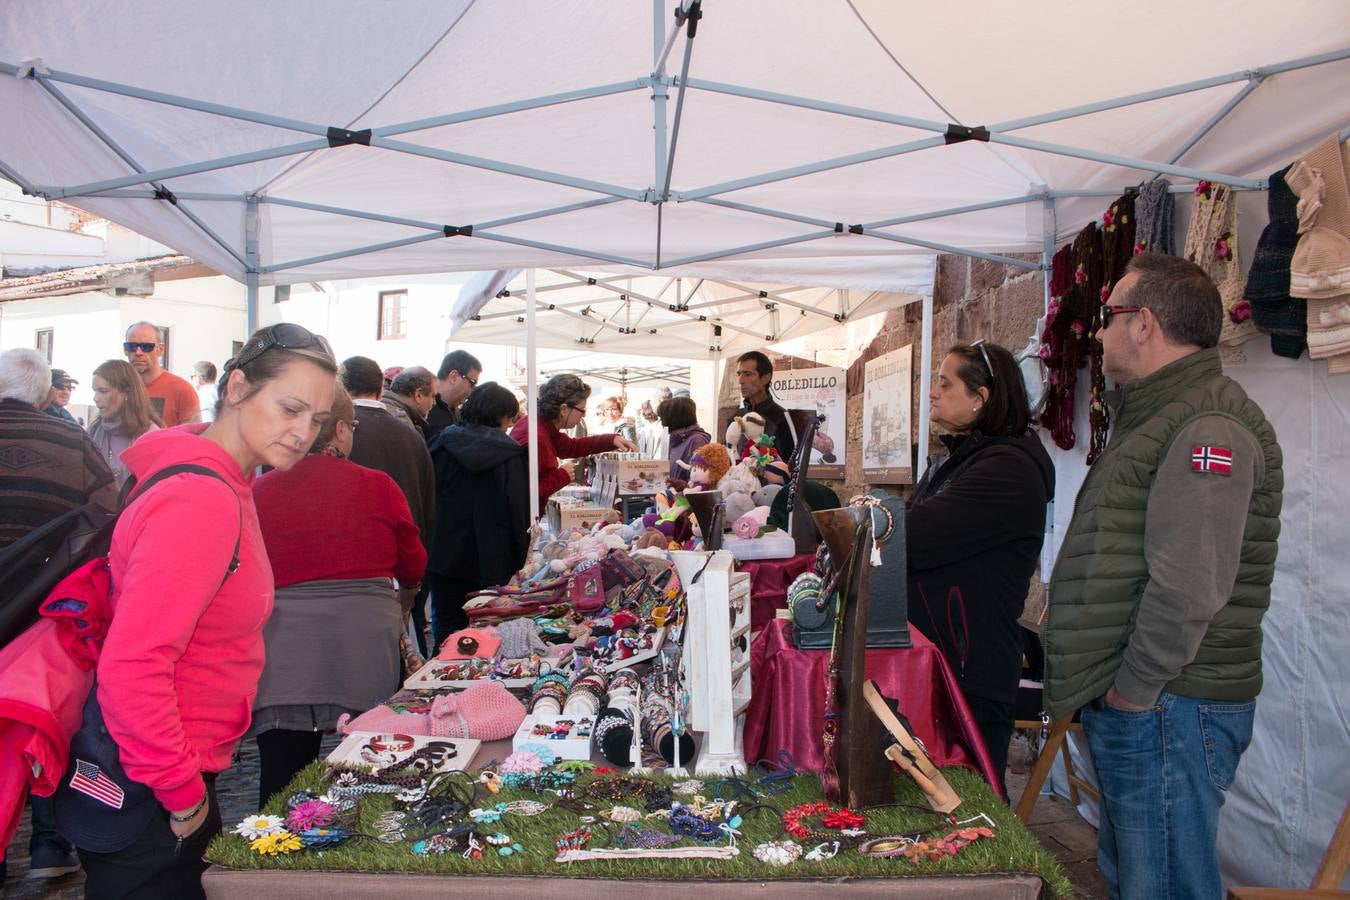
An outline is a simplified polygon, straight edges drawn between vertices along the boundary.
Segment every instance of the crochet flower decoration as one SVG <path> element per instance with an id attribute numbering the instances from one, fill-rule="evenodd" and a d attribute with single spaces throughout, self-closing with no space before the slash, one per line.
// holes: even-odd
<path id="1" fill-rule="evenodd" d="M 1111 289 L 1109 285 L 1103 285 L 1099 291 L 1099 297 L 1102 303 L 1107 302 L 1111 293 Z"/>
<path id="2" fill-rule="evenodd" d="M 538 756 L 532 752 L 524 751 L 516 751 L 507 756 L 500 766 L 501 772 L 507 774 L 522 774 L 538 772 L 543 768 Z"/>
<path id="3" fill-rule="evenodd" d="M 285 831 L 285 825 L 281 817 L 272 815 L 257 814 L 248 817 L 241 821 L 234 829 L 234 833 L 242 836 L 252 841 L 267 835 L 279 833 Z"/>
<path id="4" fill-rule="evenodd" d="M 1102 218 L 1103 225 L 1106 231 L 1114 231 L 1115 227 L 1115 208 L 1114 206 L 1104 211 Z"/>
<path id="5" fill-rule="evenodd" d="M 1216 240 L 1215 247 L 1215 260 L 1222 262 L 1228 262 L 1232 261 L 1233 257 L 1231 245 L 1232 232 L 1225 232 Z"/>
<path id="6" fill-rule="evenodd" d="M 1194 193 L 1198 197 L 1202 197 L 1205 199 L 1209 199 L 1212 186 L 1210 181 L 1206 180 L 1202 180 L 1197 183 Z"/>
<path id="7" fill-rule="evenodd" d="M 1147 251 L 1147 245 L 1146 241 L 1140 240 L 1135 243 L 1133 250 L 1133 255 L 1139 255 Z"/>
<path id="8" fill-rule="evenodd" d="M 1229 316 L 1232 322 L 1236 324 L 1240 324 L 1249 320 L 1252 315 L 1252 310 L 1250 302 L 1244 298 L 1233 305 L 1229 312 Z"/>
<path id="9" fill-rule="evenodd" d="M 531 753 L 538 757 L 541 766 L 549 766 L 556 762 L 558 758 L 552 749 L 541 743 L 535 742 L 522 745 L 519 749 L 522 752 Z"/>
<path id="10" fill-rule="evenodd" d="M 331 824 L 336 819 L 337 811 L 333 805 L 316 800 L 312 800 L 299 803 L 291 809 L 287 816 L 286 823 L 288 828 L 293 831 L 304 831 Z"/>
<path id="11" fill-rule="evenodd" d="M 298 836 L 288 831 L 281 831 L 276 833 L 266 834 L 252 841 L 249 848 L 262 855 L 275 855 L 293 852 L 302 849 L 302 842 Z"/>
<path id="12" fill-rule="evenodd" d="M 1075 283 L 1082 284 L 1086 282 L 1087 278 L 1087 274 L 1084 266 L 1081 264 L 1077 266 L 1074 275 Z"/>

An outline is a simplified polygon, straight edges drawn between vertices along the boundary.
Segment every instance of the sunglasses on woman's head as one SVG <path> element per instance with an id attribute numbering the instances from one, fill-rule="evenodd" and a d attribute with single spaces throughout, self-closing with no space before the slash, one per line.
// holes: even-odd
<path id="1" fill-rule="evenodd" d="M 279 323 L 268 328 L 257 342 L 242 349 L 238 356 L 232 361 L 234 369 L 241 369 L 257 359 L 270 349 L 277 348 L 287 350 L 295 350 L 318 349 L 331 359 L 336 360 L 331 347 L 325 338 L 314 334 L 304 327 L 294 323 Z"/>
<path id="2" fill-rule="evenodd" d="M 973 342 L 971 346 L 979 349 L 980 352 L 990 377 L 990 383 L 992 384 L 994 380 L 994 371 L 989 357 L 984 345 L 986 340 L 980 339 Z"/>

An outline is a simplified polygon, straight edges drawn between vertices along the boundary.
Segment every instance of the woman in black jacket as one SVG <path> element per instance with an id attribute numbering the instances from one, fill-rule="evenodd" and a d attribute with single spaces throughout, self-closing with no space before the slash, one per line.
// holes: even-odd
<path id="1" fill-rule="evenodd" d="M 437 649 L 446 636 L 469 624 L 463 606 L 467 593 L 506 582 L 523 564 L 528 551 L 529 503 L 526 449 L 506 434 L 519 413 L 519 403 L 510 390 L 491 381 L 475 387 L 460 410 L 460 423 L 444 429 L 435 436 L 428 447 L 434 465 L 436 484 L 436 519 L 431 542 L 427 575 L 435 616 L 435 641 Z"/>
<path id="2" fill-rule="evenodd" d="M 945 460 L 929 467 L 915 489 L 906 514 L 909 621 L 941 649 L 956 676 L 1001 780 L 1006 764 L 1023 653 L 1024 631 L 1018 623 L 1045 534 L 1046 508 L 1054 493 L 1054 468 L 1038 437 L 1031 431 L 1027 396 L 1017 364 L 1009 351 L 995 344 L 955 345 L 943 361 L 930 394 L 932 419 L 950 453 Z"/>

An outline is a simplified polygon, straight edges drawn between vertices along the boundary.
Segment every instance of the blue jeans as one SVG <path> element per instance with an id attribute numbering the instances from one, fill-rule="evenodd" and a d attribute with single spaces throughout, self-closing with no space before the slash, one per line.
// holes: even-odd
<path id="1" fill-rule="evenodd" d="M 1161 693 L 1154 707 L 1140 711 L 1118 710 L 1099 699 L 1083 709 L 1081 717 L 1101 789 L 1098 865 L 1114 900 L 1197 898 L 1222 900 L 1216 845 L 1219 810 L 1252 734 L 1255 701 L 1219 702 Z"/>

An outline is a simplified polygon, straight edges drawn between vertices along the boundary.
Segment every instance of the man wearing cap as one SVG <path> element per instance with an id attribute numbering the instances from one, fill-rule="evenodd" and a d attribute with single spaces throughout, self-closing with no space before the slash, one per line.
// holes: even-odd
<path id="1" fill-rule="evenodd" d="M 433 436 L 445 427 L 458 423 L 458 409 L 478 382 L 482 367 L 478 359 L 465 350 L 455 350 L 445 355 L 437 372 L 435 390 L 436 395 L 434 404 L 427 417 L 429 435 Z"/>
<path id="2" fill-rule="evenodd" d="M 1262 687 L 1261 620 L 1270 602 L 1280 526 L 1283 481 L 1281 448 L 1262 410 L 1222 370 L 1218 344 L 1224 312 L 1219 292 L 1199 266 L 1182 258 L 1147 252 L 1133 258 L 1103 307 L 1100 330 L 1104 371 L 1119 387 L 1106 395 L 1114 420 L 1109 442 L 1082 485 L 1051 579 L 1048 621 L 1044 627 L 1046 709 L 1057 720 L 1079 709 L 1101 789 L 1098 864 L 1114 898 L 1222 897 L 1216 846 L 1219 811 L 1252 734 L 1255 700 Z"/>
<path id="3" fill-rule="evenodd" d="M 200 409 L 197 393 L 189 382 L 165 370 L 161 364 L 164 347 L 161 330 L 154 324 L 143 321 L 131 325 L 126 332 L 123 348 L 128 361 L 140 376 L 150 396 L 152 405 L 166 427 L 200 421 Z"/>
<path id="4" fill-rule="evenodd" d="M 64 370 L 55 368 L 51 370 L 52 380 L 52 385 L 48 403 L 44 410 L 47 414 L 64 420 L 72 424 L 79 425 L 79 421 L 66 408 L 70 402 L 72 386 L 79 383 Z"/>

